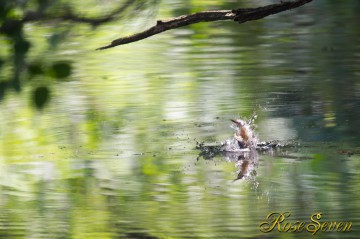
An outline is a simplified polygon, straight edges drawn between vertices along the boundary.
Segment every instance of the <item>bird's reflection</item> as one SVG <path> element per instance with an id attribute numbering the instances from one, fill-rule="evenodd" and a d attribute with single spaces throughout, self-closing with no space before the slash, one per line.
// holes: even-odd
<path id="1" fill-rule="evenodd" d="M 238 152 L 234 153 L 224 152 L 222 153 L 222 157 L 227 161 L 234 163 L 235 166 L 237 170 L 237 176 L 235 180 L 240 180 L 238 179 L 246 180 L 250 180 L 255 179 L 256 175 L 256 169 L 258 165 L 259 160 L 259 156 L 257 151 L 255 150 L 248 150 L 250 151 Z"/>
<path id="2" fill-rule="evenodd" d="M 219 155 L 225 160 L 234 164 L 237 170 L 237 177 L 233 180 L 240 180 L 238 179 L 247 180 L 251 180 L 255 179 L 256 175 L 256 169 L 258 165 L 259 159 L 259 155 L 256 149 L 251 150 L 247 150 L 235 152 L 218 151 L 214 150 L 215 146 L 207 146 L 203 145 L 200 154 L 199 152 L 198 161 L 201 157 L 206 160 L 210 160 Z"/>

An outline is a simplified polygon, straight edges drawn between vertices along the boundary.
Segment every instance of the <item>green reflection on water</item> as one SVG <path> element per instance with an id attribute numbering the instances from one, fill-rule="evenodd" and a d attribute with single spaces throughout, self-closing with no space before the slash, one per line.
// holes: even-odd
<path id="1" fill-rule="evenodd" d="M 311 214 L 321 210 L 327 220 L 352 220 L 354 232 L 332 234 L 332 238 L 358 238 L 359 225 L 359 167 L 359 107 L 358 58 L 359 50 L 357 25 L 348 24 L 341 34 L 323 29 L 334 29 L 338 20 L 335 16 L 338 9 L 344 9 L 344 18 L 356 21 L 357 15 L 353 15 L 346 4 L 316 3 L 299 11 L 299 16 L 284 14 L 265 20 L 239 26 L 229 23 L 200 24 L 166 33 L 140 42 L 106 51 L 97 52 L 92 50 L 115 38 L 120 30 L 134 28 L 130 25 L 110 24 L 91 31 L 85 26 L 74 26 L 77 34 L 59 45 L 55 51 L 44 50 L 48 45 L 42 36 L 50 30 L 47 26 L 29 26 L 28 32 L 34 45 L 33 56 L 40 55 L 45 59 L 74 61 L 69 82 L 51 82 L 52 98 L 42 113 L 34 110 L 28 100 L 32 88 L 47 79 L 34 79 L 18 94 L 9 92 L 1 103 L 0 126 L 0 236 L 6 238 L 147 238 L 155 237 L 170 238 L 298 238 L 299 234 L 260 233 L 259 226 L 269 212 L 291 211 L 295 220 L 307 220 Z M 278 154 L 260 154 L 255 179 L 251 181 L 236 180 L 236 166 L 220 157 L 211 160 L 197 159 L 196 141 L 219 142 L 232 136 L 229 119 L 239 116 L 249 116 L 256 109 L 259 115 L 257 132 L 262 140 L 285 140 L 296 139 L 312 147 L 302 147 Z M 318 22 L 313 13 L 326 5 L 326 22 Z M 174 0 L 174 6 L 164 2 L 159 8 L 186 11 Z M 178 15 L 161 9 L 162 17 Z M 301 160 L 301 156 L 310 156 L 314 159 Z M 216 2 L 217 8 L 223 8 L 220 2 Z M 318 238 L 330 235 L 323 233 Z M 342 153 L 347 150 L 355 154 Z"/>

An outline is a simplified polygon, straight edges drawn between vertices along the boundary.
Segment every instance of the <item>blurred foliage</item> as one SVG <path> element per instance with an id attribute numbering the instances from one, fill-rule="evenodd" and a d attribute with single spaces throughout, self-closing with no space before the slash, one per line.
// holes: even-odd
<path id="1" fill-rule="evenodd" d="M 51 28 L 47 42 L 49 45 L 47 51 L 55 53 L 57 46 L 66 40 L 71 31 L 73 23 L 79 24 L 83 23 L 95 26 L 115 20 L 129 12 L 127 11 L 131 6 L 131 11 L 141 11 L 150 7 L 150 5 L 158 2 L 158 0 L 142 1 L 120 1 L 109 5 L 108 9 L 100 8 L 100 12 L 96 11 L 95 16 L 82 12 L 83 4 L 69 1 L 53 0 L 55 1 L 43 0 L 16 0 L 12 1 L 4 0 L 0 0 L 0 40 L 2 46 L 0 50 L 0 100 L 2 100 L 8 91 L 12 90 L 16 92 L 20 92 L 27 80 L 41 81 L 42 83 L 47 85 L 51 84 L 56 80 L 63 80 L 70 79 L 73 71 L 73 62 L 68 59 L 53 59 L 49 62 L 45 62 L 40 56 L 30 58 L 35 42 L 31 42 L 30 38 L 26 33 L 26 25 L 33 22 L 37 24 L 45 23 L 49 25 L 54 25 L 55 32 Z M 38 88 L 37 84 L 34 84 L 31 98 L 35 106 L 39 109 L 43 108 L 50 99 L 50 89 L 46 86 Z M 60 30 L 55 27 L 64 21 L 63 28 Z M 101 12 L 110 12 L 106 15 L 102 14 Z"/>
<path id="2" fill-rule="evenodd" d="M 0 62 L 0 71 L 2 67 L 6 67 L 10 69 L 11 74 L 6 74 L 0 72 L 0 77 L 1 81 L 0 88 L 0 99 L 3 99 L 6 92 L 12 89 L 17 92 L 21 91 L 26 79 L 31 79 L 38 80 L 42 76 L 46 77 L 46 73 L 56 79 L 63 79 L 69 77 L 71 74 L 71 66 L 72 62 L 57 62 L 57 61 L 50 63 L 50 66 L 46 66 L 40 63 L 41 59 L 28 60 L 28 56 L 32 50 L 33 46 L 26 36 L 24 30 L 26 23 L 31 21 L 31 14 L 34 14 L 34 19 L 36 14 L 40 15 L 41 14 L 54 3 L 46 0 L 30 1 L 12 1 L 0 0 L 0 36 L 6 44 L 9 52 L 0 51 L 1 57 L 3 58 Z M 48 87 L 43 86 L 41 87 L 35 87 L 32 91 L 31 99 L 35 106 L 39 109 L 43 108 L 50 99 L 49 95 L 50 91 Z"/>

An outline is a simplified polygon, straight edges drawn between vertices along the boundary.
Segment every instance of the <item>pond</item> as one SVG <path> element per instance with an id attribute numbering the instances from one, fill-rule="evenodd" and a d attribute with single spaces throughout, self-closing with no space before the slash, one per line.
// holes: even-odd
<path id="1" fill-rule="evenodd" d="M 240 25 L 225 21 L 197 24 L 163 33 L 138 42 L 102 51 L 93 50 L 116 38 L 150 26 L 158 18 L 166 18 L 207 9 L 231 9 L 235 1 L 181 1 L 174 0 L 159 3 L 157 13 L 151 11 L 142 18 L 131 18 L 103 25 L 94 29 L 80 24 L 71 27 L 70 34 L 56 49 L 48 50 L 47 36 L 52 32 L 69 31 L 65 26 L 33 23 L 26 26 L 26 35 L 35 43 L 29 59 L 57 60 L 72 61 L 72 73 L 69 79 L 54 83 L 42 78 L 27 82 L 19 93 L 7 92 L 0 105 L 0 238 L 300 238 L 359 238 L 360 230 L 360 45 L 359 13 L 359 1 L 316 1 L 294 10 Z M 250 177 L 237 180 L 238 169 L 236 163 L 221 155 L 208 159 L 199 156 L 197 141 L 217 145 L 233 136 L 230 119 L 249 116 L 257 113 L 256 132 L 261 141 L 293 142 L 296 146 L 267 152 L 258 152 Z M 269 233 L 262 232 L 269 213 L 292 213 L 284 222 L 312 222 L 310 217 L 321 212 L 320 222 L 352 222 L 351 231 L 319 231 L 314 235 L 305 228 L 302 232 L 279 232 L 277 226 Z M 47 83 L 51 98 L 44 109 L 38 110 L 30 103 L 31 88 Z M 239 1 L 242 7 L 261 6 L 275 1 Z"/>

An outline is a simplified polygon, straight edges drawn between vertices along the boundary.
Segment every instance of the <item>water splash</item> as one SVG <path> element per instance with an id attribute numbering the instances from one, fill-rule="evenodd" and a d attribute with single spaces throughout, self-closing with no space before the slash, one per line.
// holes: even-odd
<path id="1" fill-rule="evenodd" d="M 196 148 L 201 150 L 200 151 L 198 158 L 202 157 L 205 159 L 211 159 L 217 155 L 221 155 L 226 161 L 233 162 L 236 168 L 237 177 L 233 180 L 235 181 L 240 179 L 252 181 L 256 184 L 256 169 L 258 165 L 259 159 L 258 151 L 272 153 L 274 149 L 297 145 L 298 144 L 284 143 L 286 144 L 276 141 L 264 142 L 260 142 L 255 132 L 256 125 L 254 124 L 257 117 L 256 113 L 254 113 L 248 118 L 230 120 L 234 123 L 231 126 L 235 132 L 232 138 L 226 140 L 219 145 L 207 145 L 203 142 L 201 143 L 197 142 Z"/>
<path id="2" fill-rule="evenodd" d="M 255 123 L 254 123 L 257 117 L 257 116 L 254 112 L 250 117 L 249 119 L 244 119 L 238 118 L 240 119 L 231 120 L 233 123 L 232 127 L 235 131 L 234 135 L 232 139 L 229 139 L 222 143 L 221 147 L 223 151 L 233 152 L 240 151 L 255 149 L 258 145 L 259 140 L 257 136 L 254 131 L 256 127 Z"/>

